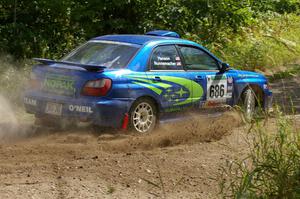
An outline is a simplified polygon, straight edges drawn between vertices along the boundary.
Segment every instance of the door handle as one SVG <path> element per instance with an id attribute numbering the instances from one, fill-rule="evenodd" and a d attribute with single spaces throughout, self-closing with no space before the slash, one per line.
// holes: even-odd
<path id="1" fill-rule="evenodd" d="M 159 76 L 155 76 L 153 80 L 153 81 L 157 81 L 155 82 L 160 81 L 161 81 L 161 78 Z"/>

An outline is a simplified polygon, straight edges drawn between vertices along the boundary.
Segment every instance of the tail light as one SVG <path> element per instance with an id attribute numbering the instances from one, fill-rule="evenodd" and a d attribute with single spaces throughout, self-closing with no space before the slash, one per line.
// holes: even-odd
<path id="1" fill-rule="evenodd" d="M 111 88 L 112 82 L 110 79 L 98 79 L 96 80 L 92 80 L 87 82 L 84 87 L 82 91 L 82 95 L 91 96 L 105 96 Z"/>

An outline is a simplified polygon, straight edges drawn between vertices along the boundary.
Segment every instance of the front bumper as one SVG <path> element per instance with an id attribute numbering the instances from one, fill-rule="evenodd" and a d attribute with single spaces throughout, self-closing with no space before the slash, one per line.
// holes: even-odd
<path id="1" fill-rule="evenodd" d="M 59 97 L 24 95 L 24 104 L 26 112 L 34 114 L 38 117 L 55 117 L 75 119 L 81 121 L 85 122 L 89 122 L 96 125 L 107 127 L 112 127 L 119 128 L 122 124 L 124 116 L 129 110 L 131 104 L 131 100 L 127 99 L 121 99 L 91 98 L 85 98 L 79 99 Z M 46 113 L 46 109 L 47 103 L 52 103 L 61 104 L 62 106 L 61 115 L 54 115 Z"/>

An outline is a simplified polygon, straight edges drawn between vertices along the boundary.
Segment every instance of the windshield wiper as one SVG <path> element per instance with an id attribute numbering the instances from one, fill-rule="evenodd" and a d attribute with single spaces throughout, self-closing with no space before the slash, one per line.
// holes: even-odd
<path id="1" fill-rule="evenodd" d="M 102 70 L 107 67 L 103 66 L 87 64 L 84 64 L 71 62 L 65 61 L 59 61 L 47 59 L 41 58 L 33 58 L 33 60 L 34 60 L 41 63 L 45 65 L 60 64 L 62 64 L 67 65 L 80 67 L 86 69 L 88 71 L 94 71 L 94 72 Z"/>

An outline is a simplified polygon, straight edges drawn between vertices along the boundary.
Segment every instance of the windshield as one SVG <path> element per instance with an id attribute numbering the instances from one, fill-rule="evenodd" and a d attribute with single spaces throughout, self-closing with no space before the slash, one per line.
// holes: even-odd
<path id="1" fill-rule="evenodd" d="M 137 45 L 120 43 L 114 42 L 106 42 L 92 41 L 86 43 L 71 53 L 62 60 L 65 61 L 76 63 L 94 65 L 104 66 L 108 68 L 122 68 L 126 67 L 128 63 L 137 51 L 138 47 Z"/>

